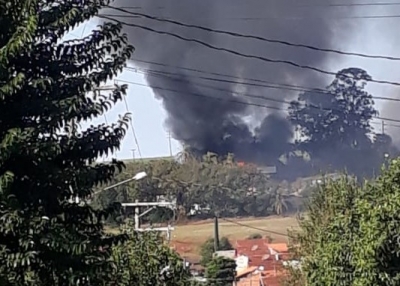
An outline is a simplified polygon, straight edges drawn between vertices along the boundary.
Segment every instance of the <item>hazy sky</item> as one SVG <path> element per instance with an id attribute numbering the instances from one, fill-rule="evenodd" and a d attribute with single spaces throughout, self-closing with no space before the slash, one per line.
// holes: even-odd
<path id="1" fill-rule="evenodd" d="M 129 89 L 128 102 L 130 110 L 133 114 L 133 118 L 136 134 L 138 139 L 142 157 L 169 156 L 168 130 L 163 126 L 166 115 L 160 102 L 156 100 L 150 88 L 143 86 L 131 85 Z M 400 22 L 400 18 L 389 18 L 385 19 L 343 19 L 337 29 L 345 29 L 350 21 L 355 21 L 360 28 L 352 34 L 350 41 L 341 44 L 341 49 L 353 52 L 393 56 L 400 57 L 398 49 L 400 42 L 400 33 L 396 27 Z M 374 79 L 381 80 L 400 81 L 400 62 L 396 61 L 377 60 L 354 57 L 343 56 L 340 61 L 336 60 L 330 64 L 329 70 L 334 71 L 349 67 L 357 67 L 365 69 Z M 400 98 L 397 87 L 374 84 L 369 84 L 368 90 L 374 95 L 380 96 Z M 132 158 L 132 149 L 136 149 L 135 156 L 139 156 L 131 129 L 124 141 L 121 149 L 116 155 L 119 159 L 126 158 Z M 400 104 L 387 103 L 380 101 L 376 101 L 381 116 L 400 119 L 398 112 Z M 389 15 L 400 14 L 400 6 L 396 8 L 374 9 L 360 9 L 360 15 Z M 117 79 L 145 84 L 144 76 L 133 71 L 126 71 Z M 87 24 L 79 27 L 67 36 L 72 38 L 80 37 L 94 28 L 97 22 L 93 20 Z M 115 121 L 119 115 L 126 112 L 126 105 L 122 102 L 106 115 L 109 123 Z M 399 140 L 399 128 L 387 128 L 395 139 Z M 172 139 L 172 151 L 175 155 L 181 148 L 180 144 Z M 380 122 L 376 121 L 376 131 L 380 132 Z M 93 124 L 104 122 L 105 118 L 99 118 Z M 390 123 L 399 125 L 400 123 Z"/>
<path id="2" fill-rule="evenodd" d="M 129 110 L 132 114 L 133 123 L 141 154 L 143 158 L 150 157 L 168 156 L 170 153 L 168 134 L 168 130 L 164 125 L 166 114 L 158 100 L 156 100 L 150 88 L 145 86 L 130 85 L 127 98 Z M 120 151 L 116 153 L 117 159 L 123 159 L 135 157 L 140 158 L 138 148 L 135 142 L 131 128 L 124 140 Z M 103 117 L 97 119 L 89 124 L 95 124 L 104 123 L 106 119 L 108 123 L 116 122 L 119 115 L 126 113 L 126 106 L 124 102 L 120 102 L 111 110 L 107 113 L 105 118 Z M 146 84 L 143 74 L 138 74 L 133 71 L 127 70 L 118 76 L 117 80 Z M 76 38 L 86 34 L 96 27 L 97 22 L 93 20 L 87 24 L 82 25 L 69 34 L 66 39 Z M 172 153 L 177 154 L 181 149 L 181 145 L 175 140 L 171 138 L 171 145 Z M 125 82 L 121 82 L 121 84 L 128 84 Z M 134 154 L 131 149 L 135 149 Z"/>

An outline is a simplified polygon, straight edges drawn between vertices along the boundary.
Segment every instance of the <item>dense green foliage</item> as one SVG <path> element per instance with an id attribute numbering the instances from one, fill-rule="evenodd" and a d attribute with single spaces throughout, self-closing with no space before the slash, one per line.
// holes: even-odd
<path id="1" fill-rule="evenodd" d="M 375 181 L 367 183 L 361 187 L 355 184 L 353 180 L 345 179 L 339 182 L 329 182 L 316 192 L 311 200 L 307 217 L 300 221 L 302 231 L 297 235 L 295 241 L 297 257 L 302 259 L 301 266 L 301 271 L 294 271 L 292 285 L 363 285 L 367 286 L 380 285 L 400 285 L 400 244 L 398 243 L 400 234 L 400 216 L 398 211 L 400 206 L 400 160 L 393 160 L 390 164 Z"/>
<path id="2" fill-rule="evenodd" d="M 145 232 L 141 233 L 133 232 L 131 226 L 123 230 L 129 235 L 128 243 L 113 248 L 113 255 L 118 270 L 118 274 L 114 276 L 114 285 L 123 286 L 141 285 L 158 286 L 184 286 L 189 284 L 190 274 L 183 263 L 183 261 L 168 245 L 164 243 L 162 238 L 157 233 Z"/>
<path id="3" fill-rule="evenodd" d="M 201 263 L 203 266 L 207 266 L 209 262 L 213 259 L 214 250 L 214 238 L 209 238 L 202 244 L 200 249 L 201 259 Z M 232 250 L 233 248 L 230 242 L 227 237 L 221 237 L 219 241 L 218 250 Z"/>
<path id="4" fill-rule="evenodd" d="M 279 215 L 297 211 L 291 204 L 285 195 L 291 190 L 285 186 L 272 182 L 267 174 L 263 174 L 254 166 L 239 166 L 231 155 L 224 159 L 219 159 L 213 154 L 208 154 L 200 160 L 190 157 L 183 161 L 165 160 L 157 160 L 145 162 L 138 161 L 129 163 L 125 172 L 117 176 L 114 182 L 119 182 L 130 178 L 135 174 L 141 171 L 146 171 L 148 177 L 139 181 L 134 181 L 106 191 L 100 192 L 95 201 L 95 205 L 103 207 L 114 201 L 125 202 L 131 202 L 137 199 L 141 201 L 155 201 L 159 196 L 163 196 L 170 200 L 176 200 L 178 209 L 177 218 L 182 219 L 193 217 L 200 218 L 211 218 L 217 212 L 223 217 L 250 216 L 265 216 L 275 214 Z M 149 214 L 145 219 L 154 222 L 171 218 L 172 212 L 161 208 Z M 192 212 L 195 204 L 200 205 L 204 210 Z"/>
<path id="5" fill-rule="evenodd" d="M 207 284 L 211 286 L 230 286 L 235 281 L 236 273 L 236 262 L 232 259 L 221 257 L 216 257 L 210 261 L 207 265 L 206 272 Z"/>
<path id="6" fill-rule="evenodd" d="M 126 86 L 116 86 L 111 92 L 99 94 L 98 88 L 120 72 L 131 55 L 133 50 L 118 24 L 104 23 L 82 40 L 62 41 L 62 37 L 73 28 L 96 15 L 109 1 L 89 1 L 22 0 L 18 1 L 0 1 L 0 262 L 0 277 L 4 280 L 1 285 L 83 285 L 110 285 L 114 267 L 111 258 L 111 247 L 122 241 L 126 236 L 112 236 L 104 234 L 102 220 L 115 211 L 115 207 L 102 210 L 95 210 L 83 200 L 90 196 L 94 187 L 109 182 L 115 173 L 122 170 L 124 164 L 114 161 L 107 164 L 93 164 L 98 157 L 118 149 L 126 131 L 129 117 L 123 116 L 117 124 L 95 126 L 79 131 L 77 125 L 101 115 L 124 96 Z M 70 202 L 70 198 L 79 198 L 80 202 Z"/>
<path id="7" fill-rule="evenodd" d="M 301 172 L 314 173 L 325 169 L 329 166 L 334 171 L 347 169 L 347 171 L 358 176 L 370 176 L 379 172 L 379 166 L 383 163 L 386 153 L 392 156 L 398 154 L 398 150 L 393 146 L 391 138 L 386 134 L 377 134 L 373 141 L 369 136 L 372 130 L 371 121 L 378 113 L 374 105 L 373 97 L 365 89 L 366 84 L 371 78 L 366 71 L 356 68 L 347 68 L 338 72 L 333 82 L 327 87 L 327 91 L 315 90 L 300 94 L 297 100 L 292 102 L 289 111 L 289 118 L 300 134 L 302 139 L 296 143 L 296 149 L 306 153 L 310 159 L 307 163 L 302 164 Z"/>

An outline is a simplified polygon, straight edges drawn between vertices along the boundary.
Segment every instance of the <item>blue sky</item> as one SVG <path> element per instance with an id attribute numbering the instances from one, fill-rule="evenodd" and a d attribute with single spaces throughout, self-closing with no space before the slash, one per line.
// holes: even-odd
<path id="1" fill-rule="evenodd" d="M 128 85 L 129 87 L 127 99 L 129 110 L 132 115 L 133 123 L 141 154 L 143 158 L 164 156 L 168 156 L 170 153 L 168 134 L 168 130 L 164 123 L 166 117 L 166 113 L 163 108 L 161 102 L 155 98 L 153 93 L 148 86 Z M 121 159 L 129 159 L 133 158 L 133 154 L 132 149 L 135 149 L 134 154 L 135 158 L 140 158 L 138 148 L 135 142 L 132 131 L 130 128 L 122 144 L 120 151 L 112 156 Z M 109 124 L 118 120 L 118 116 L 127 113 L 126 107 L 124 102 L 119 102 L 114 108 L 107 113 L 105 117 L 98 118 L 92 122 L 88 123 L 94 125 L 104 123 L 106 119 Z M 147 85 L 143 75 L 130 70 L 126 70 L 115 79 L 123 81 L 123 84 L 127 84 L 126 81 Z M 65 39 L 80 38 L 95 28 L 97 24 L 94 20 L 86 24 L 82 25 L 77 28 L 66 36 Z M 181 149 L 180 143 L 172 138 L 171 143 L 172 154 L 177 154 Z M 128 66 L 133 66 L 131 62 Z"/>
<path id="2" fill-rule="evenodd" d="M 130 111 L 133 115 L 133 123 L 143 159 L 148 157 L 169 156 L 169 148 L 168 131 L 164 123 L 166 115 L 161 102 L 157 100 L 149 87 L 143 86 L 131 85 L 127 97 Z M 353 34 L 350 40 L 341 44 L 340 50 L 362 53 L 398 56 L 398 38 L 393 36 L 393 31 L 387 28 L 389 23 L 380 21 L 369 21 L 362 24 L 356 34 Z M 329 63 L 329 70 L 335 71 L 349 67 L 358 67 L 367 70 L 374 79 L 382 79 L 392 81 L 400 81 L 400 65 L 395 61 L 374 60 L 357 57 L 343 57 L 342 60 L 336 60 Z M 136 149 L 134 157 L 139 158 L 136 144 L 131 129 L 124 140 L 120 151 L 113 155 L 120 159 L 133 158 L 132 149 Z M 399 88 L 369 83 L 368 89 L 373 95 L 399 98 Z M 400 119 L 397 111 L 400 107 L 399 103 L 377 101 L 376 105 L 380 111 L 380 116 Z M 66 36 L 66 39 L 82 37 L 96 27 L 97 21 L 93 20 L 86 24 L 83 24 Z M 116 79 L 139 83 L 147 85 L 143 75 L 130 71 L 126 71 Z M 117 121 L 118 115 L 126 113 L 125 103 L 121 102 L 106 114 L 108 123 Z M 399 128 L 387 128 L 396 141 L 400 142 Z M 178 153 L 182 148 L 179 142 L 172 139 L 172 154 Z M 105 118 L 99 118 L 90 124 L 104 123 Z M 376 132 L 380 132 L 380 121 L 375 121 Z M 342 28 L 346 28 L 345 22 Z"/>

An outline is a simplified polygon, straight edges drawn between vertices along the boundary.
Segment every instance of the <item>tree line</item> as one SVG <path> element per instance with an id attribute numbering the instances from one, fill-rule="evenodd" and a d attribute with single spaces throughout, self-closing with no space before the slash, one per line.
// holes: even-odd
<path id="1" fill-rule="evenodd" d="M 106 206 L 113 202 L 134 202 L 136 199 L 140 201 L 156 201 L 163 197 L 167 200 L 176 201 L 178 212 L 177 218 L 183 220 L 191 217 L 198 218 L 209 218 L 217 215 L 225 217 L 282 215 L 299 211 L 299 205 L 295 205 L 292 198 L 287 197 L 291 191 L 288 186 L 271 180 L 268 175 L 259 170 L 255 165 L 242 165 L 237 163 L 232 154 L 222 158 L 210 152 L 199 159 L 186 154 L 180 154 L 185 158 L 177 158 L 177 160 L 159 160 L 143 161 L 139 160 L 127 163 L 125 171 L 114 178 L 110 185 L 129 179 L 136 173 L 144 171 L 149 175 L 142 180 L 130 182 L 105 191 L 100 190 L 94 201 L 94 205 L 101 208 Z M 171 216 L 171 212 L 161 208 L 147 215 L 147 220 L 156 222 Z M 193 207 L 196 203 L 203 209 L 197 212 Z M 302 198 L 297 198 L 300 202 Z"/>

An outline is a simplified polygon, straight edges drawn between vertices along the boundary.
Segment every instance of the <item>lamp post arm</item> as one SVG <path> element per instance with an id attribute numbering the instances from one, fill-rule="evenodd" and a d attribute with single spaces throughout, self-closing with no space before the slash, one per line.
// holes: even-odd
<path id="1" fill-rule="evenodd" d="M 110 186 L 95 192 L 92 194 L 97 194 L 103 191 L 105 191 L 116 187 L 127 183 L 131 181 L 135 180 L 135 178 L 131 178 L 126 180 L 125 180 Z"/>

